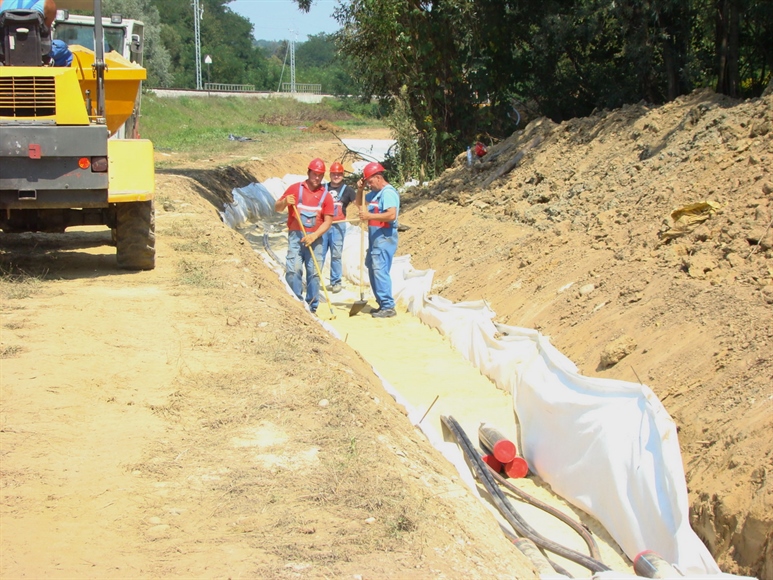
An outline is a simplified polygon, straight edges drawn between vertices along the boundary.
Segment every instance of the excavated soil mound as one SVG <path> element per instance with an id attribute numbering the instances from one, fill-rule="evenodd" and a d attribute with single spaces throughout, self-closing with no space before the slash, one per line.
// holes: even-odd
<path id="1" fill-rule="evenodd" d="M 538 328 L 587 375 L 645 382 L 656 392 L 677 423 L 692 508 L 691 523 L 725 570 L 773 580 L 773 283 L 773 97 L 739 102 L 706 91 L 694 93 L 659 108 L 642 103 L 558 124 L 540 118 L 493 147 L 470 167 L 464 153 L 438 180 L 404 194 L 401 222 L 411 227 L 401 235 L 398 254 L 410 253 L 415 267 L 436 270 L 434 292 L 455 301 L 487 299 L 502 323 Z"/>

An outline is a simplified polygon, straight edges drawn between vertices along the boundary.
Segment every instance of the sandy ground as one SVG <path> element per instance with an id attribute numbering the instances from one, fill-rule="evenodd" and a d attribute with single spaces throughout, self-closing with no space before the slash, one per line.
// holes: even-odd
<path id="1" fill-rule="evenodd" d="M 245 240 L 222 224 L 217 213 L 232 187 L 303 170 L 312 155 L 332 160 L 341 154 L 340 143 L 323 134 L 308 150 L 233 168 L 175 157 L 176 166 L 158 174 L 158 269 L 130 274 L 116 269 L 107 231 L 68 232 L 64 235 L 2 235 L 2 288 L 0 574 L 4 577 L 377 577 L 529 578 L 529 566 L 500 535 L 494 518 L 386 393 L 357 348 L 353 327 L 346 342 L 334 339 L 292 297 Z M 698 93 L 662 108 L 632 107 L 558 125 L 540 121 L 496 146 L 472 171 L 460 163 L 431 185 L 404 195 L 400 253 L 411 253 L 416 267 L 436 269 L 434 292 L 453 300 L 487 299 L 503 323 L 538 328 L 586 374 L 646 382 L 659 396 L 679 426 L 695 529 L 725 570 L 773 579 L 773 450 L 772 281 L 771 100 L 736 103 Z M 722 206 L 707 221 L 673 232 L 672 209 L 709 198 Z M 423 409 L 435 395 L 415 391 L 415 405 Z M 427 420 L 443 412 L 440 399 Z M 439 370 L 424 356 L 429 375 Z"/>
<path id="2" fill-rule="evenodd" d="M 0 427 L 0 576 L 5 578 L 252 577 L 268 578 L 533 577 L 530 566 L 498 531 L 496 521 L 445 460 L 408 421 L 362 358 L 345 343 L 335 339 L 294 299 L 243 238 L 222 223 L 211 201 L 244 182 L 245 169 L 186 167 L 157 175 L 157 269 L 134 273 L 117 270 L 109 230 L 83 228 L 60 235 L 2 235 L 2 365 Z M 310 154 L 286 155 L 254 178 L 302 171 Z M 314 154 L 339 155 L 340 142 L 323 135 Z"/>

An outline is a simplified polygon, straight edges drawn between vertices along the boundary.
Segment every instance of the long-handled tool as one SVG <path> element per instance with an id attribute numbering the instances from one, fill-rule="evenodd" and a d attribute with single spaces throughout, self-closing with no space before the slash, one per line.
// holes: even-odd
<path id="1" fill-rule="evenodd" d="M 361 224 L 361 231 L 360 266 L 359 286 L 360 294 L 360 300 L 354 302 L 351 307 L 349 314 L 350 317 L 359 313 L 367 304 L 367 302 L 364 298 L 364 292 L 363 288 L 364 274 L 365 243 L 365 238 L 366 234 L 365 227 Z"/>
<path id="2" fill-rule="evenodd" d="M 335 314 L 325 286 L 322 274 L 321 269 L 316 259 L 313 249 L 309 245 L 308 249 L 310 253 L 318 275 L 319 277 L 320 285 L 324 292 L 325 297 L 331 313 L 331 317 L 335 319 Z M 308 235 L 307 234 L 296 205 L 292 205 L 295 215 L 304 237 Z"/>

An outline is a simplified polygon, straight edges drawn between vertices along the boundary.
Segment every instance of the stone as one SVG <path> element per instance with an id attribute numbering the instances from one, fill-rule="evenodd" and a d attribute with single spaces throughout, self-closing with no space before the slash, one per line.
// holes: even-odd
<path id="1" fill-rule="evenodd" d="M 600 368 L 606 368 L 612 367 L 636 349 L 637 344 L 634 338 L 628 335 L 624 335 L 608 344 L 603 350 L 600 357 Z"/>

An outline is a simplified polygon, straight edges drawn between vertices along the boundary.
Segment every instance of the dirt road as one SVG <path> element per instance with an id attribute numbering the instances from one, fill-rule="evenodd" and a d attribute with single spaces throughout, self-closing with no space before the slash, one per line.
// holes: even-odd
<path id="1" fill-rule="evenodd" d="M 458 478 L 451 466 L 413 429 L 367 365 L 347 345 L 332 338 L 290 295 L 241 237 L 222 224 L 213 204 L 201 194 L 202 182 L 178 174 L 186 172 L 203 179 L 211 196 L 227 195 L 233 185 L 244 185 L 248 170 L 206 170 L 190 167 L 158 175 L 157 269 L 134 273 L 117 270 L 108 230 L 84 230 L 58 235 L 3 235 L 2 374 L 0 536 L 0 577 L 258 577 L 263 578 L 382 577 L 449 577 L 486 578 L 531 577 L 530 568 L 499 532 L 493 518 Z M 306 155 L 284 157 L 281 170 L 267 161 L 266 172 L 303 172 Z M 323 138 L 314 154 L 340 155 L 338 140 Z"/>

